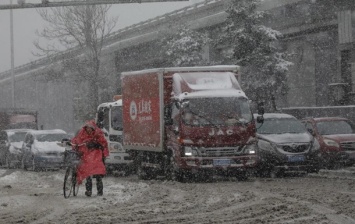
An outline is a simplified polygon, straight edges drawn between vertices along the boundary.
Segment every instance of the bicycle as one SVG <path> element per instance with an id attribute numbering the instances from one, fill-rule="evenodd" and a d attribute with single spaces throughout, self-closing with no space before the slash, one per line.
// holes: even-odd
<path id="1" fill-rule="evenodd" d="M 70 149 L 66 149 L 64 152 L 64 165 L 67 166 L 64 178 L 63 189 L 64 198 L 68 198 L 72 195 L 70 194 L 73 193 L 73 196 L 77 196 L 79 188 L 79 186 L 77 183 L 76 179 L 76 175 L 77 167 L 80 162 L 80 157 L 77 151 L 75 150 Z M 64 142 L 63 143 L 68 146 L 71 146 L 71 143 L 68 141 Z M 79 145 L 74 146 L 78 148 Z"/>

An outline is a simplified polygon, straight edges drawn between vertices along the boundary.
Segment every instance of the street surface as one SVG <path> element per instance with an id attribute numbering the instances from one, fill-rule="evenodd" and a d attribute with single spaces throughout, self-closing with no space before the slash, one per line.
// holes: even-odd
<path id="1" fill-rule="evenodd" d="M 107 176 L 104 180 L 104 197 L 96 197 L 95 180 L 93 182 L 94 186 L 93 197 L 84 197 L 84 189 L 82 185 L 79 191 L 79 196 L 65 199 L 62 192 L 63 170 L 57 171 L 38 172 L 0 169 L 0 223 L 32 223 L 165 223 L 280 223 L 306 223 L 339 224 L 355 223 L 355 176 L 332 175 L 325 172 L 320 174 L 297 177 L 275 178 L 252 178 L 243 182 L 218 178 L 208 183 L 183 183 L 160 180 L 146 181 L 138 180 L 136 176 L 122 177 Z"/>

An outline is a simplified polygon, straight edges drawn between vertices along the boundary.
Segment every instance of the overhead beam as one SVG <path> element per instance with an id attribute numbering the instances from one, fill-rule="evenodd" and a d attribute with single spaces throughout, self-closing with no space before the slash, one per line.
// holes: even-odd
<path id="1" fill-rule="evenodd" d="M 37 8 L 56 7 L 73 6 L 88 5 L 109 4 L 120 4 L 139 3 L 145 3 L 166 2 L 173 2 L 186 1 L 190 1 L 188 0 L 87 0 L 79 1 L 81 0 L 71 1 L 51 2 L 46 0 L 42 0 L 42 3 L 30 3 L 16 4 L 12 4 L 0 5 L 0 10 L 18 9 L 31 8 Z"/>

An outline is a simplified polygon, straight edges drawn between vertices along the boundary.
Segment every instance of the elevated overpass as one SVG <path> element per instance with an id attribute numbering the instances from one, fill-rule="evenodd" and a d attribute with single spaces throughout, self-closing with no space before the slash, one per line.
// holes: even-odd
<path id="1" fill-rule="evenodd" d="M 225 10 L 228 5 L 228 0 L 206 0 L 206 1 L 165 14 L 119 30 L 105 40 L 102 57 L 102 75 L 109 79 L 111 84 L 100 89 L 100 101 L 110 100 L 112 95 L 120 91 L 119 74 L 122 71 L 134 70 L 144 68 L 166 66 L 164 59 L 158 54 L 156 42 L 165 35 L 174 33 L 180 24 L 186 24 L 193 29 L 209 33 L 212 38 L 227 16 Z M 297 17 L 298 13 L 305 9 L 309 11 L 312 5 L 309 0 L 265 0 L 259 9 L 268 11 L 273 14 L 275 19 L 267 24 L 285 34 L 283 48 L 297 55 L 291 59 L 295 64 L 290 73 L 290 93 L 279 100 L 280 105 L 287 105 L 298 106 L 304 103 L 309 106 L 323 100 L 312 96 L 302 99 L 296 99 L 300 92 L 304 92 L 303 83 L 311 83 L 307 90 L 317 92 L 317 84 L 316 65 L 323 56 L 315 49 L 319 48 L 325 51 L 326 61 L 333 61 L 331 54 L 338 55 L 338 19 L 330 14 L 325 14 L 312 21 L 307 21 L 308 17 Z M 71 74 L 63 68 L 62 61 L 68 58 L 78 56 L 83 53 L 80 49 L 73 49 L 34 61 L 15 68 L 15 105 L 19 107 L 25 107 L 39 111 L 39 123 L 46 128 L 62 128 L 68 131 L 74 131 L 80 123 L 76 120 L 74 112 L 76 105 L 85 102 L 84 90 L 88 87 L 83 83 L 75 83 L 70 78 Z M 11 107 L 11 71 L 0 73 L 0 107 Z M 210 48 L 207 53 L 209 58 L 223 58 L 223 52 Z M 326 73 L 331 77 L 323 80 L 331 83 L 329 79 L 337 76 L 337 67 L 328 69 Z M 322 73 L 326 68 L 317 71 Z"/>

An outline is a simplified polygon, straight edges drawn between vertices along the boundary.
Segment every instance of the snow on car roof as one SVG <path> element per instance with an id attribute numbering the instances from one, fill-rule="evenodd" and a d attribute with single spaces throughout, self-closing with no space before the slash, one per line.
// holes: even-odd
<path id="1" fill-rule="evenodd" d="M 349 119 L 342 117 L 316 117 L 314 118 L 310 118 L 315 120 L 314 121 L 318 122 L 327 121 L 336 121 L 345 120 L 349 120 Z M 307 120 L 307 118 L 304 119 Z"/>
<path id="2" fill-rule="evenodd" d="M 48 134 L 59 134 L 57 133 L 63 134 L 67 134 L 64 130 L 60 129 L 53 129 L 49 130 L 33 130 L 29 132 L 33 134 L 33 135 Z"/>
<path id="3" fill-rule="evenodd" d="M 4 131 L 9 133 L 10 132 L 15 132 L 13 133 L 18 132 L 26 132 L 36 130 L 34 129 L 5 129 Z"/>
<path id="4" fill-rule="evenodd" d="M 264 119 L 268 119 L 283 118 L 283 119 L 286 118 L 292 118 L 296 119 L 295 117 L 289 114 L 281 113 L 266 113 L 263 115 Z M 257 114 L 254 114 L 254 118 L 256 118 L 256 117 L 261 115 Z"/>

